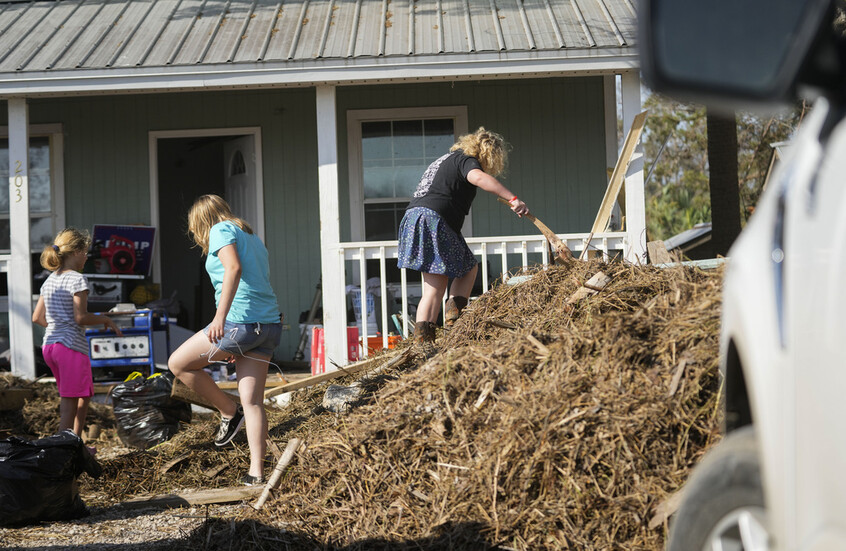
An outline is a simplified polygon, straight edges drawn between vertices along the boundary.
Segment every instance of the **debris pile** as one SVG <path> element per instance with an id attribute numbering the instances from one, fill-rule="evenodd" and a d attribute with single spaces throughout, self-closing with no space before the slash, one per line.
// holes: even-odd
<path id="1" fill-rule="evenodd" d="M 415 371 L 403 374 L 374 394 L 370 403 L 315 433 L 298 433 L 308 444 L 271 512 L 272 519 L 316 539 L 339 546 L 351 546 L 360 541 L 408 542 L 431 539 L 448 546 L 503 546 L 516 549 L 662 549 L 664 536 L 662 522 L 650 529 L 656 506 L 681 486 L 693 464 L 718 435 L 718 345 L 721 274 L 683 268 L 668 270 L 592 262 L 578 266 L 537 271 L 530 280 L 513 286 L 503 284 L 473 303 L 450 332 L 437 341 L 442 352 Z M 611 279 L 603 291 L 570 305 L 567 300 L 600 269 Z"/>
<path id="2" fill-rule="evenodd" d="M 327 383 L 294 393 L 288 407 L 268 410 L 271 439 L 281 448 L 293 437 L 304 441 L 274 494 L 259 511 L 245 506 L 239 519 L 211 519 L 190 535 L 190 541 L 206 549 L 298 548 L 389 549 L 495 548 L 521 549 L 663 549 L 667 523 L 658 506 L 679 489 L 701 454 L 719 438 L 718 352 L 721 270 L 706 272 L 690 268 L 659 269 L 593 261 L 537 271 L 518 285 L 499 285 L 471 304 L 453 328 L 437 337 L 438 354 L 360 378 L 361 394 L 351 408 L 335 414 L 322 406 Z M 215 448 L 211 441 L 217 418 L 210 416 L 196 419 L 171 440 L 145 452 L 136 451 L 101 461 L 106 472 L 99 480 L 80 479 L 85 503 L 104 508 L 138 495 L 232 486 L 248 467 L 249 453 L 243 433 L 228 448 Z M 583 285 L 601 271 L 608 277 L 605 286 Z M 332 381 L 336 386 L 360 379 L 356 375 Z M 401 354 L 408 343 L 384 356 Z"/>

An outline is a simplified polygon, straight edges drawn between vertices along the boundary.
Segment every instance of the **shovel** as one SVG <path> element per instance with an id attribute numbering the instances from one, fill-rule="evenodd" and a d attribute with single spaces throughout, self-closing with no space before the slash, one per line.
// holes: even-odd
<path id="1" fill-rule="evenodd" d="M 565 265 L 574 259 L 571 251 L 563 241 L 543 223 L 530 213 L 523 216 L 533 222 L 535 226 L 539 229 L 549 242 L 555 254 L 555 261 Z M 509 202 L 501 198 L 497 200 L 506 205 L 511 206 Z"/>

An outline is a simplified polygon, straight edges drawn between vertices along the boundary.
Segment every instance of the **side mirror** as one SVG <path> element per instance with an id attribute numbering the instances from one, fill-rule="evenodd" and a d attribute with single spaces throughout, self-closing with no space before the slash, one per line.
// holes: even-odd
<path id="1" fill-rule="evenodd" d="M 641 0 L 639 14 L 639 38 L 642 71 L 648 86 L 660 92 L 705 103 L 750 106 L 784 103 L 795 100 L 798 86 L 816 63 L 815 52 L 821 35 L 831 36 L 820 31 L 831 20 L 832 0 Z"/>

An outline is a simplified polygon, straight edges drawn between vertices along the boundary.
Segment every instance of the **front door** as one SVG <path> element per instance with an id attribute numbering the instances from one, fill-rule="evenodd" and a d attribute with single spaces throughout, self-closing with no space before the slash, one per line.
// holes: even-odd
<path id="1" fill-rule="evenodd" d="M 225 198 L 230 205 L 234 214 L 248 222 L 256 232 L 259 237 L 263 238 L 259 212 L 257 181 L 255 138 L 252 134 L 228 138 L 224 144 L 224 178 Z"/>

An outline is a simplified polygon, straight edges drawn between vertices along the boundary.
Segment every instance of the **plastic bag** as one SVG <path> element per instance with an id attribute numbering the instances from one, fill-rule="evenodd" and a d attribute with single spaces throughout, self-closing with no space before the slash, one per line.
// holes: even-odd
<path id="1" fill-rule="evenodd" d="M 157 374 L 145 379 L 140 373 L 135 372 L 125 381 L 115 386 L 111 392 L 114 413 L 117 423 L 118 436 L 125 445 L 141 449 L 148 449 L 172 438 L 179 430 L 180 422 L 191 423 L 191 407 L 188 403 L 172 398 L 171 393 L 174 378 L 171 373 Z"/>
<path id="2" fill-rule="evenodd" d="M 44 439 L 29 441 L 14 436 L 0 441 L 0 525 L 15 525 L 46 520 L 62 520 L 78 518 L 88 515 L 88 510 L 79 495 L 77 477 L 84 472 L 95 478 L 102 474 L 102 468 L 92 456 L 80 438 L 70 429 Z"/>

